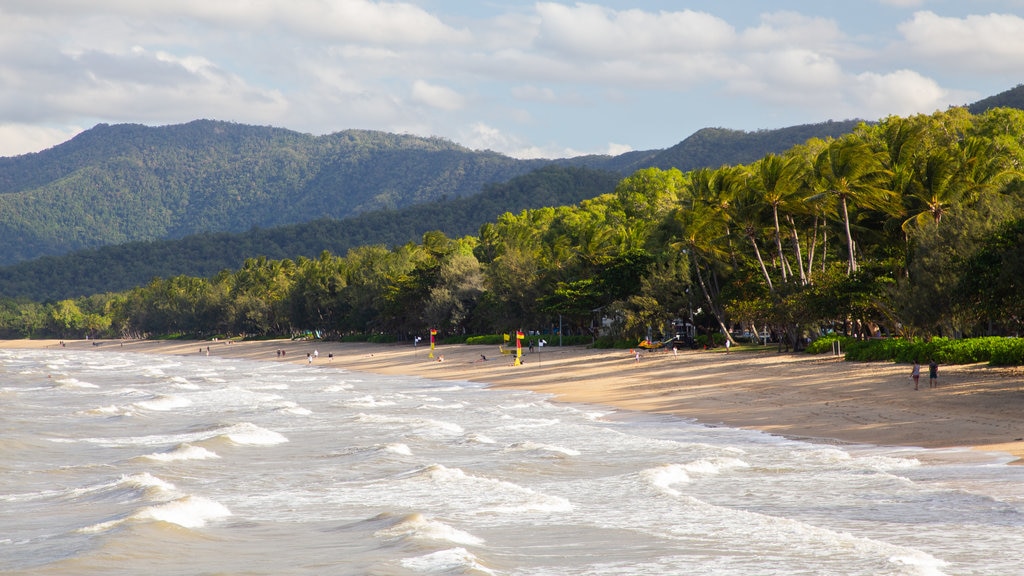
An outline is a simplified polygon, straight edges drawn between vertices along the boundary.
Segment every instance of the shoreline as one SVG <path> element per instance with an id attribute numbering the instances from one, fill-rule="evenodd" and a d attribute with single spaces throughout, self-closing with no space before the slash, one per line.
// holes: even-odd
<path id="1" fill-rule="evenodd" d="M 645 352 L 638 363 L 630 351 L 548 346 L 523 355 L 524 364 L 516 367 L 496 346 L 438 345 L 431 360 L 429 345 L 348 343 L 281 340 L 234 342 L 225 341 L 75 340 L 9 340 L 0 342 L 0 348 L 64 349 L 180 355 L 207 355 L 241 359 L 308 364 L 306 353 L 319 352 L 312 367 L 474 382 L 497 388 L 528 390 L 551 395 L 558 401 L 603 405 L 626 410 L 673 415 L 706 424 L 758 430 L 776 435 L 822 442 L 930 448 L 968 448 L 1009 454 L 1018 459 L 1012 464 L 1024 464 L 1024 370 L 977 365 L 940 366 L 938 388 L 929 389 L 926 375 L 916 392 L 909 377 L 910 367 L 898 364 L 846 362 L 837 357 L 779 353 L 772 347 L 761 350 L 692 350 Z"/>

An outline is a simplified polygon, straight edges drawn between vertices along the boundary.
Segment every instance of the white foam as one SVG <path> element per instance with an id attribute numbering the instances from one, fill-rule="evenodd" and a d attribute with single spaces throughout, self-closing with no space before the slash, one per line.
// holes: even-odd
<path id="1" fill-rule="evenodd" d="M 213 459 L 221 458 L 216 453 L 199 446 L 195 446 L 184 442 L 172 450 L 165 452 L 160 452 L 146 455 L 141 457 L 150 460 L 164 462 Z"/>
<path id="2" fill-rule="evenodd" d="M 392 443 L 384 445 L 382 449 L 385 451 L 390 452 L 401 455 L 410 456 L 412 455 L 411 449 L 407 445 L 403 443 Z"/>
<path id="3" fill-rule="evenodd" d="M 515 443 L 509 446 L 507 450 L 514 451 L 545 452 L 549 452 L 571 456 L 579 456 L 581 453 L 577 450 L 560 446 L 534 442 L 532 441 L 526 441 Z"/>
<path id="4" fill-rule="evenodd" d="M 274 383 L 254 387 L 251 389 L 256 390 L 289 390 L 289 385 L 282 383 Z"/>
<path id="5" fill-rule="evenodd" d="M 59 388 L 70 389 L 96 389 L 100 387 L 98 385 L 76 379 L 77 378 L 66 378 L 55 380 Z"/>
<path id="6" fill-rule="evenodd" d="M 279 433 L 262 428 L 254 424 L 248 423 L 240 423 L 221 430 L 220 435 L 236 444 L 243 445 L 250 445 L 263 446 L 280 444 L 289 441 L 286 437 Z"/>
<path id="7" fill-rule="evenodd" d="M 356 420 L 360 422 L 379 424 L 394 424 L 419 429 L 434 430 L 449 434 L 463 434 L 464 430 L 461 426 L 455 423 L 433 419 L 421 418 L 411 418 L 398 416 L 376 415 L 360 413 L 356 415 Z"/>
<path id="8" fill-rule="evenodd" d="M 462 469 L 446 467 L 437 463 L 417 471 L 415 475 L 428 479 L 446 489 L 470 496 L 466 502 L 475 501 L 479 513 L 497 513 L 512 514 L 532 512 L 567 512 L 572 510 L 572 504 L 565 498 L 541 494 L 529 488 L 507 481 L 467 474 Z"/>
<path id="9" fill-rule="evenodd" d="M 348 391 L 353 389 L 353 386 L 350 384 L 335 384 L 322 388 L 324 392 L 332 393 L 343 392 Z"/>
<path id="10" fill-rule="evenodd" d="M 688 473 L 692 474 L 715 475 L 727 470 L 738 468 L 749 468 L 749 464 L 742 460 L 734 458 L 722 457 L 701 459 L 684 464 L 683 467 Z"/>
<path id="11" fill-rule="evenodd" d="M 142 473 L 122 476 L 118 483 L 124 485 L 146 489 L 157 489 L 162 491 L 169 492 L 175 489 L 174 485 L 159 478 L 154 476 L 147 472 Z"/>
<path id="12" fill-rule="evenodd" d="M 487 574 L 496 574 L 480 563 L 478 558 L 464 548 L 459 547 L 451 549 L 444 550 L 417 557 L 404 559 L 401 562 L 402 566 L 410 569 L 427 573 L 461 573 L 468 570 L 481 572 Z"/>
<path id="13" fill-rule="evenodd" d="M 445 541 L 457 544 L 480 546 L 485 543 L 483 539 L 439 521 L 429 519 L 420 514 L 413 514 L 391 527 L 378 531 L 374 535 L 380 538 L 407 538 Z"/>
<path id="14" fill-rule="evenodd" d="M 157 505 L 146 507 L 132 515 L 131 518 L 144 520 L 149 519 L 171 523 L 188 528 L 196 528 L 205 526 L 208 521 L 229 516 L 231 512 L 226 507 L 211 499 L 195 496 L 187 496 L 182 498 Z"/>
<path id="15" fill-rule="evenodd" d="M 656 488 L 672 496 L 678 496 L 682 493 L 671 487 L 676 484 L 689 483 L 691 479 L 684 466 L 676 464 L 668 464 L 657 467 L 648 469 L 641 471 L 640 475 L 648 482 Z"/>
<path id="16" fill-rule="evenodd" d="M 181 396 L 169 395 L 164 396 L 158 396 L 150 400 L 136 402 L 135 406 L 148 410 L 155 411 L 168 411 L 189 406 L 193 403 L 190 400 Z"/>
<path id="17" fill-rule="evenodd" d="M 131 416 L 136 413 L 129 407 L 113 405 L 109 405 L 107 406 L 103 406 L 77 413 L 82 414 L 106 416 Z"/>
<path id="18" fill-rule="evenodd" d="M 345 406 L 356 408 L 376 408 L 394 406 L 395 402 L 387 400 L 378 400 L 371 395 L 366 395 L 361 397 L 355 398 L 344 402 Z"/>

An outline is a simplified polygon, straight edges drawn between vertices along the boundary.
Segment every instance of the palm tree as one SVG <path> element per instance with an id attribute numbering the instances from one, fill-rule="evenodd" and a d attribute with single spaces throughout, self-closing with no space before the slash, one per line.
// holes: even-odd
<path id="1" fill-rule="evenodd" d="M 775 234 L 776 249 L 780 264 L 783 283 L 787 280 L 785 257 L 782 245 L 782 232 L 779 219 L 780 208 L 785 206 L 794 207 L 798 200 L 799 189 L 798 168 L 798 158 L 794 156 L 779 156 L 769 153 L 752 167 L 749 184 L 764 204 L 771 207 Z M 806 281 L 798 245 L 797 241 L 794 247 L 797 252 L 797 257 L 802 283 Z M 793 227 L 794 237 L 796 233 Z"/>
<path id="2" fill-rule="evenodd" d="M 728 254 L 721 246 L 722 241 L 728 237 L 727 215 L 716 205 L 709 204 L 699 197 L 692 197 L 672 213 L 672 221 L 678 228 L 677 234 L 678 240 L 672 244 L 673 247 L 688 255 L 709 311 L 715 318 L 724 336 L 731 341 L 731 336 L 723 320 L 724 314 L 718 302 L 716 283 L 714 283 L 714 264 L 726 262 Z"/>
<path id="3" fill-rule="evenodd" d="M 874 151 L 861 139 L 847 137 L 831 142 L 815 159 L 814 169 L 817 184 L 821 193 L 834 196 L 837 200 L 839 212 L 843 222 L 848 252 L 847 274 L 857 271 L 854 243 L 850 223 L 850 214 L 851 204 L 854 208 L 871 209 L 883 209 L 887 212 L 891 212 L 892 193 L 881 186 L 890 173 L 884 166 L 882 159 L 882 153 Z"/>
<path id="4" fill-rule="evenodd" d="M 730 214 L 729 219 L 736 224 L 745 240 L 750 243 L 770 292 L 774 292 L 774 287 L 760 251 L 758 243 L 762 230 L 766 225 L 763 216 L 763 209 L 765 205 L 761 197 L 753 186 L 743 186 L 734 196 L 730 208 Z M 749 181 L 752 185 L 753 177 Z M 783 279 L 785 275 L 783 270 Z"/>
<path id="5" fill-rule="evenodd" d="M 931 152 L 924 161 L 922 168 L 912 184 L 905 189 L 904 200 L 910 204 L 908 211 L 911 215 L 903 221 L 902 228 L 905 233 L 909 232 L 911 225 L 915 225 L 919 228 L 929 221 L 938 226 L 944 214 L 960 203 L 965 188 L 958 176 L 959 169 L 955 160 L 945 149 L 939 148 Z"/>

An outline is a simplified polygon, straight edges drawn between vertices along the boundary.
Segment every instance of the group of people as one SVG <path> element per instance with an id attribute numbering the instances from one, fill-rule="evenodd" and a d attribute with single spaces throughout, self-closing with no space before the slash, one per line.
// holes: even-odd
<path id="1" fill-rule="evenodd" d="M 938 368 L 938 364 L 934 359 L 930 359 L 928 367 L 929 369 L 929 388 L 937 388 Z M 919 382 L 921 371 L 921 366 L 918 360 L 915 358 L 911 373 L 911 378 L 914 383 L 914 389 L 919 390 Z"/>

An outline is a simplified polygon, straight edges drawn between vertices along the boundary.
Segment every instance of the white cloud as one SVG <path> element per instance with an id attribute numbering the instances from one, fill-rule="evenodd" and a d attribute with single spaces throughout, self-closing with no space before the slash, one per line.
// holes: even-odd
<path id="1" fill-rule="evenodd" d="M 1011 14 L 970 15 L 962 18 L 941 16 L 929 11 L 914 13 L 913 18 L 898 27 L 910 52 L 920 57 L 939 60 L 945 68 L 952 67 L 964 73 L 975 73 L 979 71 L 1002 72 L 1016 74 L 1024 73 L 1024 18 Z"/>
<path id="2" fill-rule="evenodd" d="M 880 74 L 869 72 L 860 74 L 852 79 L 850 95 L 853 100 L 850 104 L 854 109 L 860 111 L 859 117 L 870 119 L 878 119 L 888 115 L 899 115 L 904 116 L 919 113 L 930 113 L 946 107 L 950 94 L 940 87 L 937 82 L 911 70 L 900 70 L 887 74 Z"/>
<path id="3" fill-rule="evenodd" d="M 636 9 L 617 11 L 593 4 L 578 3 L 573 6 L 542 2 L 535 7 L 540 18 L 538 45 L 586 58 L 607 58 L 616 59 L 634 56 L 645 57 L 653 52 L 673 52 L 677 53 L 704 52 L 725 47 L 735 40 L 734 28 L 723 20 L 710 14 L 688 10 L 673 12 L 650 12 Z"/>
<path id="4" fill-rule="evenodd" d="M 70 126 L 57 128 L 24 124 L 0 124 L 0 157 L 21 155 L 30 151 L 37 151 L 52 147 L 68 140 L 80 132 L 82 128 L 75 126 Z"/>
<path id="5" fill-rule="evenodd" d="M 518 100 L 540 102 L 556 102 L 557 98 L 554 91 L 551 88 L 529 85 L 525 86 L 519 86 L 512 89 L 512 96 Z"/>
<path id="6" fill-rule="evenodd" d="M 441 110 L 452 111 L 459 110 L 465 106 L 465 98 L 456 91 L 444 86 L 432 84 L 422 80 L 416 80 L 413 84 L 411 90 L 411 97 L 413 101 Z"/>

